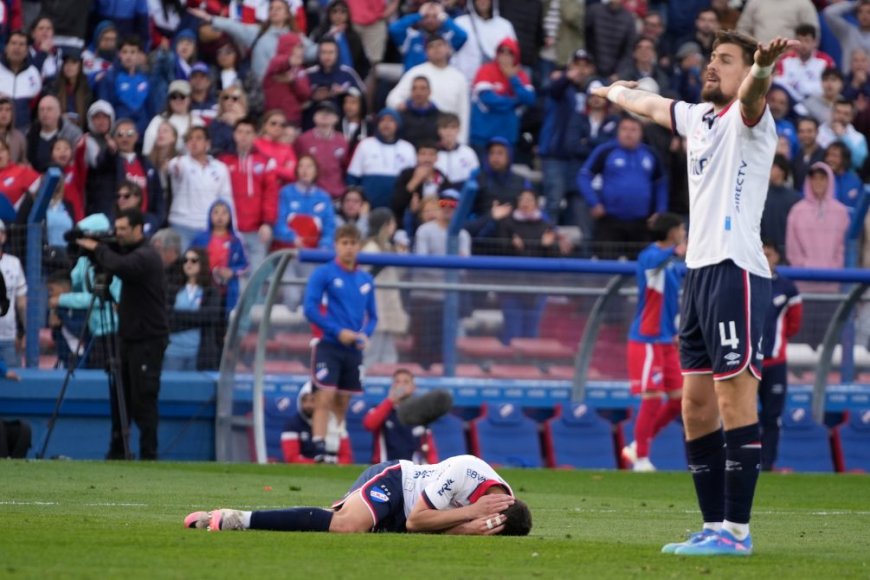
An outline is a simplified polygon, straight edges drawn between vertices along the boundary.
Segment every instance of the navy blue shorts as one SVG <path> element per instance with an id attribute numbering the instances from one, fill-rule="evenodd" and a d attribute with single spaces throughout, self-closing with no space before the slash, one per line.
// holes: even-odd
<path id="1" fill-rule="evenodd" d="M 376 464 L 366 469 L 353 484 L 343 499 L 333 505 L 333 509 L 339 509 L 352 494 L 358 491 L 371 513 L 374 524 L 371 531 L 378 532 L 406 532 L 406 519 L 404 511 L 404 502 L 402 476 L 402 467 L 397 459 Z"/>
<path id="2" fill-rule="evenodd" d="M 362 382 L 363 376 L 363 358 L 362 351 L 349 348 L 320 340 L 312 348 L 312 382 L 315 389 L 329 389 L 357 393 L 363 392 Z"/>
<path id="3" fill-rule="evenodd" d="M 771 280 L 749 273 L 729 260 L 715 265 L 688 270 L 681 306 L 680 359 L 683 374 L 713 374 L 714 380 L 725 380 L 735 377 L 748 368 L 756 378 L 761 379 L 762 346 L 763 326 L 770 303 Z"/>

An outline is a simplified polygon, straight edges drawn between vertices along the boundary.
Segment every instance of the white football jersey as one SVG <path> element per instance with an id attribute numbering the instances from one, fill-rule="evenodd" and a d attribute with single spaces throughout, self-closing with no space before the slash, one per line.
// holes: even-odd
<path id="1" fill-rule="evenodd" d="M 403 495 L 405 516 L 409 515 L 415 504 L 422 499 L 435 509 L 444 510 L 467 506 L 475 502 L 491 487 L 498 485 L 503 487 L 512 495 L 514 494 L 508 484 L 500 477 L 490 465 L 475 456 L 467 455 L 459 455 L 433 465 L 416 465 L 410 461 L 404 460 L 400 461 L 402 469 Z"/>
<path id="2" fill-rule="evenodd" d="M 769 178 L 777 143 L 777 136 L 773 117 L 767 107 L 757 122 L 751 127 L 743 120 L 739 103 L 735 100 L 717 114 L 710 103 L 692 104 L 676 100 L 671 106 L 672 130 L 687 139 L 687 156 L 690 208 L 690 222 L 686 260 L 687 266 L 694 269 L 717 264 L 730 259 L 738 266 L 758 276 L 770 278 L 770 271 L 762 250 L 760 224 L 769 184 Z"/>

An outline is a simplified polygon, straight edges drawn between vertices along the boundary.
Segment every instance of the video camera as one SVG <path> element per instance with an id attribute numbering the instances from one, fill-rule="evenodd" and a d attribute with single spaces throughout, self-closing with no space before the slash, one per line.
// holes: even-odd
<path id="1" fill-rule="evenodd" d="M 68 245 L 68 254 L 72 257 L 76 257 L 83 254 L 89 254 L 83 248 L 76 243 L 80 239 L 90 239 L 102 243 L 107 244 L 117 250 L 118 242 L 113 231 L 99 231 L 83 230 L 78 227 L 75 227 L 64 234 L 64 239 Z"/>

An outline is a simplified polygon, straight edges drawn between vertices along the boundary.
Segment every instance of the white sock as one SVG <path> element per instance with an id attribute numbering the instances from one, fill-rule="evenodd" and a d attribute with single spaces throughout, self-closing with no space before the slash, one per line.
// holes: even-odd
<path id="1" fill-rule="evenodd" d="M 738 540 L 742 541 L 749 536 L 749 524 L 743 524 L 735 523 L 725 520 L 722 524 L 722 529 L 726 530 Z"/>
<path id="2" fill-rule="evenodd" d="M 242 523 L 244 528 L 246 529 L 250 529 L 251 520 L 252 512 L 250 511 L 241 511 L 242 517 Z"/>
<path id="3" fill-rule="evenodd" d="M 703 525 L 703 529 L 706 530 L 717 531 L 717 532 L 721 530 L 722 526 L 722 522 L 705 522 Z"/>

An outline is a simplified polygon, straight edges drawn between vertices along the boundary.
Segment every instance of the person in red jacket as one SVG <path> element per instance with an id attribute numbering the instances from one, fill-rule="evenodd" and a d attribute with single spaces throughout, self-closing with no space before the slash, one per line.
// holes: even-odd
<path id="1" fill-rule="evenodd" d="M 303 65 L 304 51 L 302 43 L 298 35 L 291 32 L 279 37 L 277 52 L 272 58 L 267 69 L 263 82 L 264 101 L 266 110 L 276 109 L 283 111 L 288 121 L 295 125 L 300 125 L 302 120 L 302 108 L 309 99 L 311 92 L 310 84 Z"/>
<path id="2" fill-rule="evenodd" d="M 286 142 L 284 137 L 285 129 L 288 125 L 287 117 L 281 110 L 275 109 L 266 112 L 263 117 L 260 130 L 260 136 L 253 142 L 259 152 L 275 161 L 277 174 L 281 185 L 296 182 L 296 169 L 297 157 L 292 144 Z"/>
<path id="3" fill-rule="evenodd" d="M 255 122 L 250 118 L 243 118 L 236 122 L 233 132 L 236 153 L 225 153 L 218 158 L 225 164 L 229 171 L 237 217 L 237 232 L 243 243 L 250 265 L 249 272 L 254 272 L 264 259 L 272 239 L 272 225 L 277 217 L 278 184 L 277 167 L 275 160 L 259 152 L 254 143 L 256 135 Z"/>
<path id="4" fill-rule="evenodd" d="M 345 173 L 349 157 L 348 152 L 349 148 L 348 143 L 343 134 L 335 129 L 339 116 L 337 106 L 329 100 L 320 102 L 316 107 L 314 118 L 315 127 L 305 132 L 296 139 L 294 146 L 297 156 L 310 155 L 316 160 L 319 170 L 316 184 L 327 192 L 334 200 L 340 198 L 345 190 Z"/>
<path id="5" fill-rule="evenodd" d="M 35 186 L 40 178 L 40 174 L 28 165 L 20 165 L 12 162 L 10 149 L 8 144 L 4 140 L 0 140 L 0 190 L 7 198 L 12 205 L 17 205 L 22 196 L 32 188 L 35 192 Z"/>
<path id="6" fill-rule="evenodd" d="M 311 440 L 311 422 L 315 404 L 310 380 L 302 386 L 297 397 L 295 409 L 296 413 L 289 418 L 281 434 L 281 446 L 283 458 L 286 463 L 315 463 L 316 449 Z M 335 437 L 339 438 L 337 460 L 337 464 L 349 464 L 353 463 L 350 441 L 346 430 L 338 431 L 334 416 L 330 414 L 330 421 L 326 438 Z"/>

